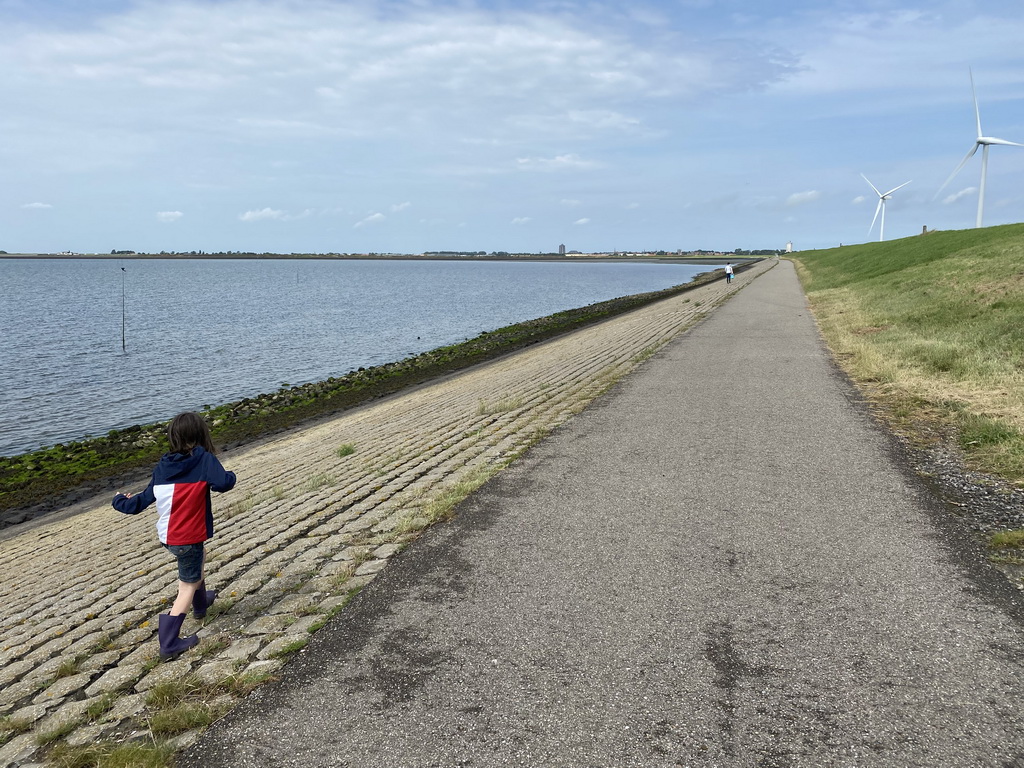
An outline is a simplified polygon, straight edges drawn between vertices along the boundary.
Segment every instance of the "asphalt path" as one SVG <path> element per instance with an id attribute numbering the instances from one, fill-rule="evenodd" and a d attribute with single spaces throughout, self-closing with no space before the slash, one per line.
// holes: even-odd
<path id="1" fill-rule="evenodd" d="M 790 263 L 766 272 L 462 504 L 453 522 L 435 527 L 406 549 L 284 669 L 279 682 L 263 686 L 179 757 L 178 766 L 300 766 L 304 768 L 396 766 L 1024 766 L 1023 649 L 1021 602 L 918 481 L 902 468 L 896 446 L 870 418 L 854 391 L 828 360 Z"/>

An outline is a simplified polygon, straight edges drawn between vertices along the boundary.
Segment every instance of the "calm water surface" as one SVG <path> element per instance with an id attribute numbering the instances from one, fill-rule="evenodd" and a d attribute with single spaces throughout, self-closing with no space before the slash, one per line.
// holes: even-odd
<path id="1" fill-rule="evenodd" d="M 4 338 L 0 348 L 0 455 L 11 455 L 136 424 L 165 420 L 184 409 L 199 409 L 396 360 L 474 336 L 483 331 L 612 298 L 679 285 L 712 267 L 664 264 L 531 262 L 244 260 L 0 260 L 0 324 Z M 122 280 L 124 289 L 126 352 L 122 352 Z"/>

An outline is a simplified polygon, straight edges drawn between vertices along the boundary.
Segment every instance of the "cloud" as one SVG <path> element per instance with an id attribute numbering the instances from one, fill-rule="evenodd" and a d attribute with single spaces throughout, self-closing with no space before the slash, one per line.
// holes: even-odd
<path id="1" fill-rule="evenodd" d="M 184 180 L 191 198 L 175 198 L 197 228 L 196 211 L 226 204 L 226 216 L 249 224 L 292 221 L 306 204 L 320 212 L 339 206 L 361 212 L 346 220 L 362 227 L 376 222 L 362 218 L 367 199 L 397 223 L 400 210 L 437 203 L 427 216 L 444 220 L 449 228 L 465 218 L 475 230 L 488 217 L 474 207 L 496 196 L 529 199 L 537 190 L 489 185 L 490 176 L 518 177 L 526 187 L 538 176 L 569 176 L 607 168 L 612 157 L 622 172 L 601 185 L 620 185 L 625 171 L 638 180 L 662 148 L 655 143 L 672 132 L 689 132 L 705 104 L 757 89 L 788 76 L 794 68 L 777 51 L 753 44 L 740 49 L 665 23 L 657 30 L 643 13 L 600 2 L 581 14 L 582 3 L 535 0 L 513 4 L 432 0 L 391 3 L 276 0 L 133 0 L 91 4 L 57 3 L 30 14 L 18 12 L 23 0 L 0 1 L 0 25 L 5 31 L 0 70 L 18 75 L 0 79 L 0 104 L 30 105 L 4 117 L 4 146 L 11 156 L 37 159 L 4 178 L 23 190 L 38 172 L 88 179 L 98 209 L 110 211 L 120 185 L 142 190 L 141 175 Z M 202 235 L 232 249 L 234 234 L 211 225 Z M 158 211 L 165 204 L 157 193 L 145 200 L 143 211 Z M 548 193 L 555 201 L 583 193 L 568 188 Z M 93 216 L 96 231 L 110 228 L 109 214 Z M 322 242 L 330 238 L 325 227 L 302 235 Z M 644 142 L 641 162 L 631 164 L 635 141 Z M 251 209 L 260 199 L 282 206 Z"/>
<path id="2" fill-rule="evenodd" d="M 590 218 L 582 218 L 575 221 L 573 225 L 585 225 L 590 223 Z"/>
<path id="3" fill-rule="evenodd" d="M 512 225 L 524 224 L 532 220 L 530 217 L 517 217 L 511 220 Z"/>
<path id="4" fill-rule="evenodd" d="M 611 129 L 621 131 L 633 129 L 641 125 L 641 121 L 637 118 L 606 110 L 596 110 L 582 111 L 578 110 L 568 112 L 568 117 L 571 121 L 592 127 L 603 129 Z"/>
<path id="5" fill-rule="evenodd" d="M 50 204 L 39 202 L 35 202 L 22 205 L 21 208 L 26 209 L 49 209 L 54 207 Z"/>
<path id="6" fill-rule="evenodd" d="M 633 202 L 628 204 L 624 207 L 628 210 L 632 210 L 640 208 L 641 206 L 638 202 Z"/>
<path id="7" fill-rule="evenodd" d="M 648 99 L 677 104 L 698 104 L 705 95 L 736 93 L 786 76 L 792 68 L 776 50 L 692 43 L 683 46 L 669 36 L 653 36 L 644 24 L 608 9 L 590 13 L 586 22 L 536 6 L 510 12 L 487 11 L 482 5 L 415 2 L 380 9 L 373 3 L 232 1 L 192 2 L 120 3 L 118 11 L 96 12 L 94 22 L 77 28 L 19 23 L 5 38 L 0 66 L 18 65 L 19 81 L 61 91 L 92 116 L 102 116 L 112 93 L 130 92 L 138 116 L 157 111 L 162 129 L 187 126 L 198 113 L 247 137 L 357 135 L 366 137 L 430 135 L 429 128 L 447 127 L 452 141 L 517 141 L 524 125 L 553 136 L 621 134 L 652 122 L 636 107 Z M 108 114 L 104 127 L 116 120 Z"/>
<path id="8" fill-rule="evenodd" d="M 560 202 L 563 206 L 574 207 L 578 206 L 582 204 L 580 200 L 574 199 L 562 199 Z"/>
<path id="9" fill-rule="evenodd" d="M 780 45 L 801 51 L 801 67 L 797 76 L 778 81 L 777 90 L 809 96 L 823 96 L 819 109 L 834 113 L 838 106 L 843 114 L 886 114 L 911 106 L 915 111 L 925 105 L 961 103 L 970 108 L 970 90 L 966 70 L 969 62 L 983 60 L 990 79 L 999 71 L 998 77 L 1017 79 L 1013 65 L 999 52 L 1006 51 L 1024 35 L 1024 22 L 1018 14 L 970 6 L 955 10 L 948 4 L 902 3 L 921 7 L 927 10 L 869 9 L 870 4 L 862 4 L 864 11 L 838 12 L 828 6 L 804 15 L 796 25 L 781 15 L 763 30 L 778 39 Z M 944 56 L 942 51 L 961 50 L 961 56 Z"/>
<path id="10" fill-rule="evenodd" d="M 272 209 L 268 207 L 258 210 L 251 210 L 239 215 L 239 219 L 246 222 L 250 222 L 264 220 L 283 220 L 287 215 L 285 211 Z"/>
<path id="11" fill-rule="evenodd" d="M 855 205 L 859 205 L 865 202 L 867 198 L 863 195 L 859 195 L 850 202 Z"/>
<path id="12" fill-rule="evenodd" d="M 378 212 L 370 215 L 355 224 L 353 228 L 359 228 L 364 226 L 378 223 L 385 220 L 386 216 L 383 214 Z"/>
<path id="13" fill-rule="evenodd" d="M 821 197 L 821 193 L 816 190 L 811 190 L 792 194 L 788 197 L 785 203 L 786 207 L 794 207 L 817 201 Z"/>
<path id="14" fill-rule="evenodd" d="M 565 154 L 550 158 L 537 157 L 533 158 L 517 158 L 517 167 L 522 170 L 531 171 L 541 171 L 545 172 L 567 170 L 581 170 L 594 168 L 599 165 L 592 161 L 584 160 L 575 154 Z"/>
<path id="15" fill-rule="evenodd" d="M 264 220 L 285 221 L 291 221 L 306 218 L 314 214 L 313 209 L 306 209 L 296 215 L 283 210 L 273 209 L 267 207 L 259 210 L 251 210 L 239 215 L 239 219 L 245 222 L 251 222 Z"/>
<path id="16" fill-rule="evenodd" d="M 156 216 L 159 221 L 167 223 L 172 223 L 182 218 L 184 214 L 179 211 L 163 211 L 161 212 L 157 212 Z"/>
<path id="17" fill-rule="evenodd" d="M 961 199 L 961 198 L 973 195 L 978 192 L 978 187 L 970 186 L 950 195 L 943 199 L 943 204 L 949 205 Z"/>

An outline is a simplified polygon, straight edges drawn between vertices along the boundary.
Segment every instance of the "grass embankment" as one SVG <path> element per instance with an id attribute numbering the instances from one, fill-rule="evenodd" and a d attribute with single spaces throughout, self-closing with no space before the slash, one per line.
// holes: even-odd
<path id="1" fill-rule="evenodd" d="M 219 406 L 204 412 L 218 446 L 236 446 L 317 417 L 332 414 L 400 390 L 496 357 L 697 287 L 722 277 L 721 269 L 702 274 L 689 283 L 660 291 L 623 297 L 486 332 L 462 343 L 441 347 L 401 361 L 350 372 L 345 375 Z M 116 478 L 132 471 L 151 466 L 167 448 L 164 433 L 166 422 L 112 431 L 107 436 L 61 445 L 14 457 L 0 457 L 0 526 L 4 521 L 3 512 L 57 501 L 76 489 Z M 18 515 L 8 514 L 7 522 L 17 522 Z"/>
<path id="2" fill-rule="evenodd" d="M 894 427 L 921 444 L 939 440 L 957 443 L 970 467 L 1024 486 L 1024 224 L 973 230 L 941 232 L 899 240 L 797 254 L 793 256 L 822 333 L 843 366 L 878 405 Z"/>

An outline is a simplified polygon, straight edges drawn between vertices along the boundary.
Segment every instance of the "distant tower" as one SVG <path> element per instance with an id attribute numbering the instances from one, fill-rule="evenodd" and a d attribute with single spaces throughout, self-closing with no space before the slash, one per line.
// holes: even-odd
<path id="1" fill-rule="evenodd" d="M 566 253 L 566 247 L 564 244 L 560 244 L 558 250 L 559 255 L 565 255 Z"/>
<path id="2" fill-rule="evenodd" d="M 786 249 L 786 253 L 792 253 L 793 251 L 793 245 L 791 241 L 787 242 Z"/>

